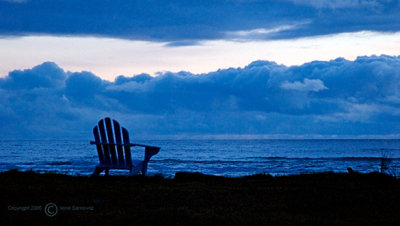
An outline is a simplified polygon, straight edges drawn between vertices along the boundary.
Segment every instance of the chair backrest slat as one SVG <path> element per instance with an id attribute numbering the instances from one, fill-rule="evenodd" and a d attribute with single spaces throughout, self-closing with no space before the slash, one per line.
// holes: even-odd
<path id="1" fill-rule="evenodd" d="M 124 158 L 122 142 L 121 135 L 121 131 L 119 123 L 117 121 L 113 120 L 114 129 L 115 133 L 115 138 L 117 151 L 118 157 L 118 161 L 120 165 L 125 165 L 125 158 Z"/>
<path id="2" fill-rule="evenodd" d="M 100 120 L 98 124 L 99 128 L 101 141 L 102 143 L 104 154 L 104 160 L 105 164 L 111 164 L 110 154 L 109 150 L 109 146 L 108 143 L 104 126 L 104 119 Z"/>
<path id="3" fill-rule="evenodd" d="M 105 123 L 107 134 L 109 147 L 109 151 L 111 156 L 111 161 L 113 165 L 117 165 L 118 164 L 117 160 L 115 144 L 114 139 L 114 134 L 113 136 L 114 131 L 112 127 L 111 120 L 110 118 L 105 118 Z"/>
<path id="4" fill-rule="evenodd" d="M 131 155 L 130 150 L 130 148 L 129 143 L 130 145 L 129 135 L 128 131 L 124 128 L 122 126 L 123 143 L 124 141 L 125 155 L 126 165 L 132 165 Z"/>
<path id="5" fill-rule="evenodd" d="M 93 132 L 96 144 L 96 148 L 98 153 L 99 161 L 102 164 L 104 164 L 104 155 L 102 147 L 102 145 L 100 145 L 100 138 L 98 128 L 96 125 L 93 130 Z"/>

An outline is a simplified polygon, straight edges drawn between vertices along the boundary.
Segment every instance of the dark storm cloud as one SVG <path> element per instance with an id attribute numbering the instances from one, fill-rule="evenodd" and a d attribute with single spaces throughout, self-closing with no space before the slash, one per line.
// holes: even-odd
<path id="1" fill-rule="evenodd" d="M 0 35 L 6 36 L 15 35 L 43 34 L 60 35 L 80 35 L 103 36 L 128 39 L 162 41 L 170 42 L 169 46 L 196 45 L 200 40 L 223 39 L 277 39 L 292 38 L 366 30 L 394 32 L 400 30 L 399 2 L 394 0 L 358 1 L 354 0 L 318 1 L 284 0 L 275 1 L 269 0 L 214 0 L 192 1 L 137 0 L 133 1 L 117 0 L 106 0 L 102 1 L 92 0 L 28 0 L 26 1 L 0 1 Z"/>

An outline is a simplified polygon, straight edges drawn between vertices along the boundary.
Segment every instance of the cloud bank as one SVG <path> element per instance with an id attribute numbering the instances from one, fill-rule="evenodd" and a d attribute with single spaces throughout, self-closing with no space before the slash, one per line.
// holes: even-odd
<path id="1" fill-rule="evenodd" d="M 398 15 L 400 5 L 397 0 L 268 0 L 245 1 L 239 0 L 168 1 L 138 0 L 129 1 L 121 0 L 106 1 L 88 0 L 2 0 L 0 4 L 0 35 L 7 36 L 17 36 L 34 34 L 102 36 L 139 40 L 170 42 L 170 46 L 194 44 L 198 44 L 200 40 L 233 39 L 248 39 L 257 40 L 284 39 L 350 32 L 364 31 L 395 32 L 400 30 L 400 19 Z"/>
<path id="2" fill-rule="evenodd" d="M 142 73 L 131 77 L 119 76 L 112 82 L 106 81 L 90 72 L 73 72 L 65 71 L 52 62 L 46 62 L 31 69 L 11 71 L 6 78 L 0 78 L 0 138 L 7 139 L 55 138 L 60 139 L 67 138 L 90 139 L 92 128 L 101 117 L 110 116 L 117 119 L 136 136 L 150 138 L 154 135 L 231 134 L 284 134 L 305 135 L 309 134 L 330 135 L 383 135 L 400 134 L 400 91 L 400 57 L 382 56 L 358 57 L 354 62 L 340 58 L 330 61 L 316 61 L 297 66 L 288 67 L 267 61 L 256 61 L 243 68 L 230 68 L 202 74 L 163 72 L 154 77 Z"/>

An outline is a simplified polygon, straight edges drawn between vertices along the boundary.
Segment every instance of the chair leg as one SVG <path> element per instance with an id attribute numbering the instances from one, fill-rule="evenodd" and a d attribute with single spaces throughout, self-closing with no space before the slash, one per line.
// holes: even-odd
<path id="1" fill-rule="evenodd" d="M 147 167 L 148 163 L 147 162 L 143 162 L 142 165 L 142 175 L 145 176 L 146 176 L 147 171 Z"/>
<path id="2" fill-rule="evenodd" d="M 99 176 L 100 174 L 103 170 L 102 168 L 98 167 L 96 167 L 94 173 L 93 172 L 92 177 L 95 176 Z"/>

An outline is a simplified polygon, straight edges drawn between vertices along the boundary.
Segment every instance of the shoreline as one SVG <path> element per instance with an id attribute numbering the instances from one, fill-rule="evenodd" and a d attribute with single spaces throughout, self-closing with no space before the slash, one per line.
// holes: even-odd
<path id="1" fill-rule="evenodd" d="M 183 172 L 176 173 L 175 177 L 168 179 L 158 175 L 148 177 L 138 176 L 110 176 L 90 177 L 53 174 L 41 174 L 30 171 L 22 172 L 14 170 L 0 173 L 0 195 L 2 214 L 5 214 L 5 225 L 26 224 L 36 224 L 47 225 L 54 224 L 67 225 L 81 223 L 88 225 L 130 224 L 139 225 L 153 225 L 157 224 L 170 225 L 251 225 L 255 224 L 270 225 L 397 225 L 400 221 L 400 211 L 398 207 L 400 200 L 400 179 L 378 173 L 324 173 L 278 176 L 259 174 L 242 177 L 225 177 Z M 47 215 L 57 212 L 53 217 Z"/>

